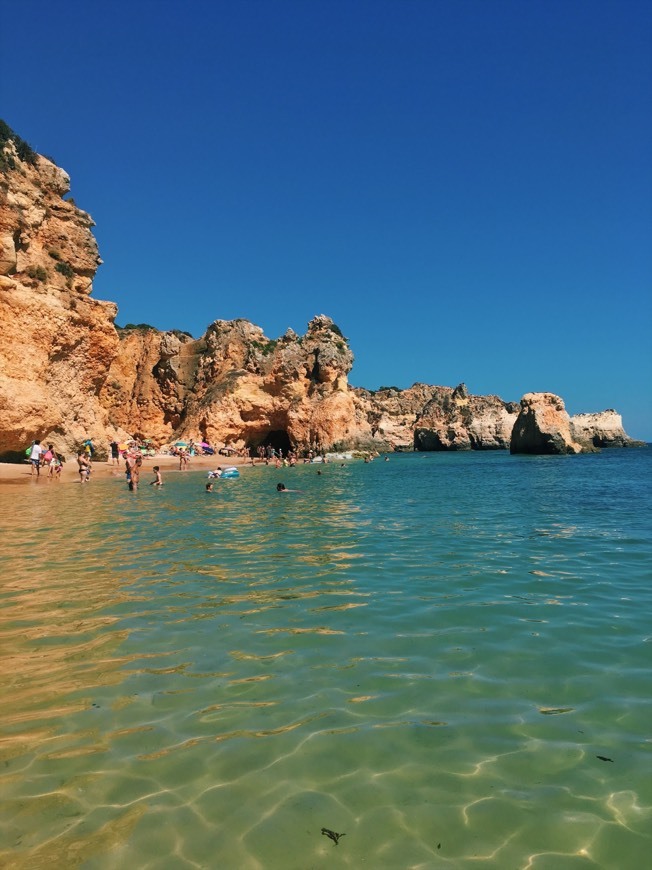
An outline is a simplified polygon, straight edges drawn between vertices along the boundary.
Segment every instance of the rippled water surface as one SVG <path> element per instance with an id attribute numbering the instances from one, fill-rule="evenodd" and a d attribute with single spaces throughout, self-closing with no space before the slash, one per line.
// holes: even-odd
<path id="1" fill-rule="evenodd" d="M 203 868 L 303 870 L 310 868 L 644 868 L 652 851 L 649 676 L 652 650 L 650 571 L 650 448 L 576 457 L 511 457 L 505 453 L 419 454 L 341 466 L 245 469 L 239 480 L 220 482 L 206 495 L 203 473 L 168 474 L 164 489 L 128 493 L 122 479 L 79 484 L 40 484 L 0 487 L 2 525 L 0 765 L 0 866 L 11 868 Z M 303 491 L 279 496 L 274 490 L 278 479 Z M 321 828 L 343 834 L 336 845 Z"/>

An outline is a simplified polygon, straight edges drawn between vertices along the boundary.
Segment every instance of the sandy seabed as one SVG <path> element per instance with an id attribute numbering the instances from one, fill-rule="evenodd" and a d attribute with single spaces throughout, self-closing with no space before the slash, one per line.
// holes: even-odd
<path id="1" fill-rule="evenodd" d="M 65 462 L 59 481 L 49 477 L 49 467 L 41 468 L 39 477 L 32 475 L 30 462 L 16 463 L 0 463 L 0 485 L 22 484 L 57 485 L 64 483 L 80 483 L 76 458 Z M 179 473 L 179 458 L 166 454 L 144 457 L 141 472 L 141 485 L 148 483 L 153 479 L 153 467 L 158 465 L 164 481 L 167 473 Z M 223 468 L 236 465 L 249 465 L 251 461 L 240 457 L 215 456 L 191 456 L 186 470 L 212 470 L 219 466 Z M 123 476 L 125 469 L 124 460 L 120 460 L 119 466 L 105 461 L 92 462 L 91 484 L 94 479 L 109 479 L 116 476 Z"/>

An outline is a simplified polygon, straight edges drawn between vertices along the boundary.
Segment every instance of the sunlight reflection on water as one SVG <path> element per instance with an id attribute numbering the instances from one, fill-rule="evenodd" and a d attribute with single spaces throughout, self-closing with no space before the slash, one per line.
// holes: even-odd
<path id="1" fill-rule="evenodd" d="M 203 867 L 272 868 L 339 867 L 641 867 L 649 851 L 652 796 L 643 761 L 649 751 L 649 713 L 646 677 L 649 660 L 649 528 L 648 451 L 616 451 L 593 457 L 520 458 L 499 454 L 393 456 L 390 462 L 327 467 L 319 477 L 310 466 L 291 471 L 300 493 L 276 496 L 276 471 L 253 468 L 206 496 L 201 474 L 169 475 L 162 491 L 127 492 L 121 481 L 94 481 L 90 487 L 13 487 L 0 490 L 6 539 L 0 623 L 2 658 L 0 863 L 13 867 Z M 337 845 L 320 833 L 322 827 L 345 834 Z M 612 494 L 609 512 L 598 495 Z"/>

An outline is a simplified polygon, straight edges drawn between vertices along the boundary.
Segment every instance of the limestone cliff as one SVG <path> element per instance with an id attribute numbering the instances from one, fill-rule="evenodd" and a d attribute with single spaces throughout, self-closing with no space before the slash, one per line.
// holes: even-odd
<path id="1" fill-rule="evenodd" d="M 354 436 L 354 404 L 347 378 L 353 362 L 353 355 L 343 334 L 330 318 L 320 314 L 311 321 L 305 336 L 299 336 L 289 329 L 279 340 L 268 340 L 261 330 L 245 321 L 216 321 L 205 334 L 206 350 L 201 359 L 195 387 L 187 408 L 184 429 L 197 431 L 209 440 L 231 440 L 251 446 L 270 439 L 281 445 L 330 447 L 338 441 L 350 441 Z"/>
<path id="2" fill-rule="evenodd" d="M 413 450 L 415 445 L 415 423 L 424 406 L 436 395 L 449 389 L 425 384 L 416 383 L 405 391 L 394 387 L 384 387 L 374 392 L 356 387 L 354 391 L 361 441 L 366 442 L 366 446 L 383 450 Z"/>
<path id="3" fill-rule="evenodd" d="M 187 396 L 193 387 L 202 344 L 184 333 L 160 332 L 154 328 L 140 327 L 131 329 L 119 329 L 119 350 L 114 359 L 99 393 L 101 404 L 108 412 L 108 421 L 112 428 L 125 431 L 138 438 L 152 438 L 158 445 L 171 440 L 184 417 Z"/>
<path id="4" fill-rule="evenodd" d="M 572 436 L 578 442 L 598 448 L 643 446 L 644 442 L 635 441 L 629 438 L 624 429 L 621 415 L 611 408 L 601 412 L 575 415 L 570 418 Z"/>
<path id="5" fill-rule="evenodd" d="M 509 449 L 512 430 L 518 414 L 518 404 L 505 402 L 497 396 L 474 396 L 469 394 L 465 385 L 461 384 L 454 389 L 439 387 L 436 395 L 424 406 L 415 423 L 415 444 L 418 449 L 429 450 Z"/>
<path id="6" fill-rule="evenodd" d="M 68 174 L 45 158 L 33 153 L 20 139 L 7 136 L 4 124 L 0 136 L 0 425 L 0 452 L 19 449 L 36 437 L 46 440 L 55 439 L 68 447 L 89 435 L 103 439 L 108 417 L 97 396 L 120 344 L 113 324 L 117 306 L 89 298 L 92 281 L 100 261 L 89 215 L 64 198 L 70 187 Z"/>
<path id="7" fill-rule="evenodd" d="M 213 322 L 199 341 L 179 333 L 161 333 L 152 329 L 122 330 L 120 351 L 112 365 L 100 396 L 113 425 L 161 443 L 181 437 L 252 447 L 269 441 L 284 447 L 333 446 L 336 442 L 354 443 L 357 435 L 355 402 L 346 378 L 354 360 L 346 339 L 331 319 L 321 314 L 310 321 L 306 335 L 300 336 L 289 329 L 280 339 L 268 339 L 260 328 L 244 320 Z"/>
<path id="8" fill-rule="evenodd" d="M 511 448 L 516 452 L 576 451 L 587 445 L 628 445 L 619 415 L 612 411 L 568 419 L 560 398 L 546 394 L 528 394 L 519 406 L 494 396 L 472 396 L 463 384 L 455 388 L 417 383 L 405 390 L 386 388 L 373 391 L 348 386 L 353 356 L 347 340 L 329 316 L 316 315 L 302 337 L 289 329 L 278 339 L 269 339 L 260 328 L 245 320 L 215 320 L 199 340 L 181 331 L 161 332 L 151 327 L 115 328 L 116 305 L 91 299 L 92 282 L 100 261 L 89 215 L 65 197 L 71 187 L 68 175 L 51 161 L 38 155 L 0 120 L 0 456 L 22 450 L 36 437 L 70 453 L 88 435 L 103 447 L 110 438 L 131 435 L 150 438 L 159 446 L 181 438 L 252 448 L 267 442 L 281 447 L 448 450 Z"/>
<path id="9" fill-rule="evenodd" d="M 628 437 L 623 428 L 621 416 L 611 409 L 598 413 L 569 416 L 560 397 L 549 393 L 529 393 L 521 399 L 521 409 L 513 430 L 510 448 L 512 453 L 556 454 L 592 452 L 604 447 L 620 447 L 643 446 L 643 442 L 636 441 Z"/>
<path id="10" fill-rule="evenodd" d="M 583 452 L 583 446 L 575 440 L 571 427 L 571 421 L 561 398 L 551 393 L 527 393 L 521 400 L 521 408 L 513 430 L 510 447 L 511 453 L 542 454 L 570 454 Z"/>

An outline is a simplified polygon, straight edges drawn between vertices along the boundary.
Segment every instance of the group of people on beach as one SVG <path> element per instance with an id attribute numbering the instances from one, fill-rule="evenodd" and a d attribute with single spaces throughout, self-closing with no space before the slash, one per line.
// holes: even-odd
<path id="1" fill-rule="evenodd" d="M 142 466 L 142 455 L 139 453 L 128 453 L 125 457 L 125 474 L 129 491 L 137 491 L 140 480 L 140 474 Z M 154 480 L 150 482 L 150 485 L 159 487 L 163 485 L 162 474 L 161 476 L 160 466 L 153 466 Z"/>
<path id="2" fill-rule="evenodd" d="M 115 439 L 109 443 L 109 454 L 112 464 L 119 467 L 121 458 L 125 459 L 128 453 L 137 453 L 148 456 L 155 456 L 157 451 L 152 445 L 151 440 L 147 439 L 143 440 L 134 438 L 119 444 Z"/>
<path id="3" fill-rule="evenodd" d="M 299 453 L 295 450 L 289 450 L 284 453 L 282 448 L 277 449 L 269 445 L 265 446 L 260 445 L 256 450 L 256 456 L 252 447 L 249 452 L 250 464 L 254 467 L 257 455 L 259 462 L 268 465 L 273 464 L 275 468 L 288 467 L 295 467 L 299 460 Z M 309 449 L 304 454 L 301 461 L 306 464 L 316 461 L 328 462 L 324 451 Z"/>
<path id="4" fill-rule="evenodd" d="M 329 459 L 319 445 L 301 451 L 290 449 L 286 451 L 269 445 L 260 445 L 256 448 L 245 448 L 241 451 L 232 451 L 249 457 L 252 466 L 256 466 L 256 460 L 262 464 L 269 465 L 273 464 L 277 469 L 296 466 L 299 461 L 306 463 L 316 462 L 327 463 Z M 155 456 L 151 440 L 139 441 L 134 438 L 123 444 L 114 440 L 109 443 L 109 462 L 119 467 L 122 459 L 125 464 L 125 478 L 130 492 L 138 489 L 144 457 Z M 37 438 L 26 451 L 31 467 L 31 475 L 38 477 L 42 468 L 49 468 L 49 478 L 60 480 L 65 458 L 50 444 L 45 448 Z M 77 464 L 80 483 L 88 483 L 91 475 L 95 450 L 91 438 L 86 438 L 77 452 Z M 189 470 L 191 451 L 180 443 L 172 453 L 179 459 L 179 471 Z M 149 485 L 159 487 L 164 485 L 159 465 L 153 467 L 154 478 Z M 206 442 L 199 445 L 189 442 L 195 447 L 202 447 L 206 453 L 214 454 L 215 450 Z M 221 467 L 208 474 L 210 478 L 223 476 Z M 298 490 L 288 490 L 282 483 L 277 486 L 277 492 L 292 492 Z M 364 462 L 372 461 L 374 454 L 364 455 Z M 206 492 L 212 492 L 212 483 L 206 485 Z M 227 453 L 222 448 L 219 453 Z"/>
<path id="5" fill-rule="evenodd" d="M 121 457 L 125 464 L 125 479 L 130 491 L 136 491 L 140 482 L 140 476 L 143 460 L 143 455 L 141 451 L 135 444 L 122 450 L 116 441 L 109 443 L 109 452 L 112 464 L 119 466 Z M 94 451 L 92 440 L 88 439 L 82 443 L 77 455 L 77 464 L 80 483 L 89 483 L 91 475 Z M 153 470 L 155 475 L 151 485 L 161 486 L 163 483 L 159 466 L 154 466 Z"/>
<path id="6" fill-rule="evenodd" d="M 63 466 L 63 458 L 57 452 L 52 444 L 48 444 L 47 449 L 42 446 L 39 440 L 34 440 L 32 444 L 27 450 L 27 455 L 29 459 L 31 467 L 31 476 L 40 476 L 41 468 L 48 467 L 48 477 L 60 480 L 61 473 Z"/>

